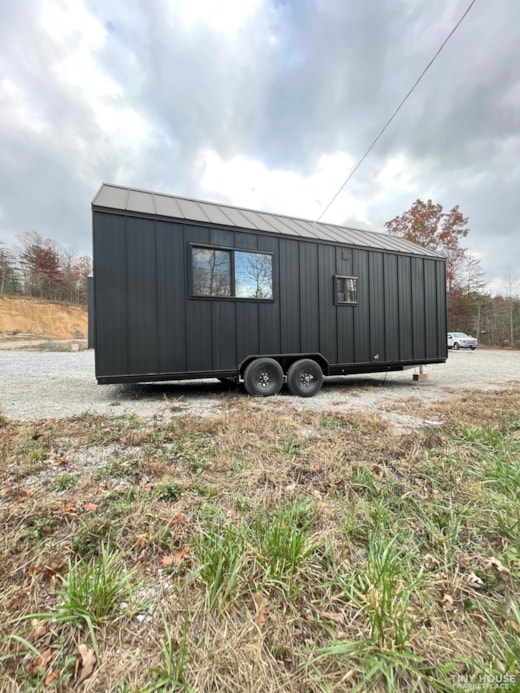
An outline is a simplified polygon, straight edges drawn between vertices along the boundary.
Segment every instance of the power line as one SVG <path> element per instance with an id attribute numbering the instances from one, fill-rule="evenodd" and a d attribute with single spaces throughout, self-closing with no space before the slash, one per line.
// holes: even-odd
<path id="1" fill-rule="evenodd" d="M 341 186 L 316 220 L 318 222 L 328 210 L 361 165 L 373 148 L 377 143 L 396 116 L 418 85 L 424 76 L 455 32 L 468 14 L 477 0 L 472 0 L 464 13 L 446 38 L 430 61 L 426 66 L 416 81 L 395 110 L 373 141 L 368 149 L 351 171 Z"/>

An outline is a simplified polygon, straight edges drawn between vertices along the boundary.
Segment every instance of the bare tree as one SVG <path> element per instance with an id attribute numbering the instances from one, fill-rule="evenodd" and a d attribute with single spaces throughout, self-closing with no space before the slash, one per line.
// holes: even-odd
<path id="1" fill-rule="evenodd" d="M 520 278 L 517 272 L 510 266 L 505 268 L 503 284 L 505 288 L 506 298 L 508 302 L 509 334 L 509 341 L 511 346 L 514 346 L 515 342 L 515 305 L 519 290 L 520 284 Z"/>

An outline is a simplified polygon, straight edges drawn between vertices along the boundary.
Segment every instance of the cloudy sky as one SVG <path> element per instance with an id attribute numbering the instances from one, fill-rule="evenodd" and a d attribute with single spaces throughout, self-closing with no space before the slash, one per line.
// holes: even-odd
<path id="1" fill-rule="evenodd" d="M 33 230 L 90 255 L 90 203 L 102 181 L 316 219 L 467 8 L 471 0 L 112 0 L 0 0 L 0 241 L 14 246 L 17 234 Z M 520 2 L 516 0 L 477 0 L 471 11 L 362 166 L 322 220 L 383 231 L 385 222 L 409 208 L 416 198 L 441 203 L 446 211 L 457 204 L 469 219 L 470 233 L 464 244 L 481 262 L 493 290 L 500 291 L 507 267 L 520 272 Z"/>

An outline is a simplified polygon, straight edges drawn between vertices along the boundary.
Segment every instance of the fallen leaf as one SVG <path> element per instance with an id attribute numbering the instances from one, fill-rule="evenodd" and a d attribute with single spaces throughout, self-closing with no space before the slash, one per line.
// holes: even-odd
<path id="1" fill-rule="evenodd" d="M 82 507 L 84 512 L 94 511 L 97 509 L 98 505 L 94 503 L 84 503 Z"/>
<path id="2" fill-rule="evenodd" d="M 511 572 L 497 559 L 492 557 L 485 560 L 483 564 L 483 568 L 486 572 L 491 569 L 499 573 L 502 577 L 509 576 Z"/>
<path id="3" fill-rule="evenodd" d="M 266 617 L 265 610 L 263 604 L 261 594 L 258 592 L 254 592 L 253 595 L 256 610 L 255 619 L 254 619 L 257 624 L 260 625 L 266 622 L 267 618 Z"/>
<path id="4" fill-rule="evenodd" d="M 27 572 L 35 574 L 42 574 L 49 580 L 56 577 L 57 573 L 55 570 L 49 567 L 31 566 L 27 566 Z"/>
<path id="5" fill-rule="evenodd" d="M 138 545 L 140 548 L 144 548 L 148 535 L 145 533 L 136 536 L 136 540 Z"/>
<path id="6" fill-rule="evenodd" d="M 487 623 L 486 619 L 479 614 L 474 612 L 473 614 L 472 612 L 472 617 L 475 622 L 480 625 L 485 626 Z"/>
<path id="7" fill-rule="evenodd" d="M 0 497 L 6 495 L 8 493 L 10 489 L 8 488 L 3 488 L 1 489 L 0 490 Z"/>
<path id="8" fill-rule="evenodd" d="M 345 618 L 343 613 L 341 613 L 329 612 L 325 611 L 320 613 L 320 615 L 323 619 L 332 621 L 336 623 L 342 624 L 345 622 Z"/>
<path id="9" fill-rule="evenodd" d="M 44 682 L 47 687 L 53 680 L 59 676 L 60 672 L 60 670 L 51 670 L 47 675 Z"/>
<path id="10" fill-rule="evenodd" d="M 440 565 L 440 564 L 439 560 L 432 555 L 427 553 L 424 557 L 424 562 L 426 563 L 429 570 L 436 570 Z"/>
<path id="11" fill-rule="evenodd" d="M 73 515 L 77 514 L 76 504 L 74 500 L 72 499 L 65 499 L 63 502 L 63 507 L 62 505 L 63 513 L 66 514 Z"/>
<path id="12" fill-rule="evenodd" d="M 473 587 L 478 588 L 482 587 L 484 584 L 483 579 L 479 578 L 473 571 L 466 575 L 465 579 L 467 583 L 468 584 Z"/>
<path id="13" fill-rule="evenodd" d="M 28 670 L 30 675 L 34 675 L 38 669 L 46 667 L 52 660 L 55 656 L 51 648 L 49 648 L 40 655 L 33 660 L 29 665 Z"/>
<path id="14" fill-rule="evenodd" d="M 188 520 L 184 514 L 180 512 L 179 511 L 172 519 L 171 523 L 175 526 L 188 524 Z"/>
<path id="15" fill-rule="evenodd" d="M 164 568 L 170 565 L 178 566 L 182 560 L 187 554 L 191 552 L 191 547 L 187 547 L 180 548 L 174 555 L 166 555 L 161 558 L 161 563 Z"/>
<path id="16" fill-rule="evenodd" d="M 178 566 L 183 558 L 189 553 L 191 552 L 191 547 L 182 547 L 179 551 L 178 550 L 174 556 L 173 562 L 175 566 Z"/>
<path id="17" fill-rule="evenodd" d="M 454 605 L 454 601 L 452 596 L 446 593 L 445 593 L 441 599 L 441 603 L 443 607 L 446 611 L 454 611 L 457 609 Z"/>
<path id="18" fill-rule="evenodd" d="M 44 636 L 49 633 L 49 628 L 47 623 L 34 619 L 31 621 L 32 629 L 29 635 L 29 640 L 34 643 Z"/>
<path id="19" fill-rule="evenodd" d="M 78 685 L 86 679 L 91 676 L 92 673 L 96 664 L 96 657 L 93 649 L 88 648 L 86 644 L 81 644 L 78 646 L 79 656 L 76 663 L 75 672 L 75 676 L 76 684 Z M 79 679 L 78 676 L 79 671 L 80 672 Z"/>
<path id="20" fill-rule="evenodd" d="M 471 559 L 469 555 L 465 553 L 461 553 L 460 555 L 459 553 L 458 560 L 459 564 L 465 568 L 469 567 L 471 563 Z"/>

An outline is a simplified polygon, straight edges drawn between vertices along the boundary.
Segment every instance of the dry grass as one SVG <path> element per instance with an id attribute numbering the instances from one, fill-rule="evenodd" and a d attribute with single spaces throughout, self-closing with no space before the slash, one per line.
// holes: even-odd
<path id="1" fill-rule="evenodd" d="M 450 403 L 422 408 L 423 419 L 442 422 L 403 436 L 375 415 L 332 412 L 296 414 L 277 407 L 267 413 L 248 398 L 233 399 L 233 408 L 218 417 L 173 416 L 169 422 L 152 424 L 131 416 L 113 417 L 80 416 L 63 421 L 45 420 L 31 424 L 0 420 L 0 501 L 2 570 L 0 580 L 0 690 L 69 690 L 78 676 L 78 644 L 98 649 L 97 667 L 79 686 L 88 691 L 235 691 L 453 690 L 453 676 L 510 673 L 520 678 L 520 501 L 520 387 L 504 391 L 457 394 Z M 96 567 L 104 550 L 117 556 L 121 574 L 130 574 L 128 595 L 108 604 L 107 618 L 72 621 L 64 619 L 59 592 L 68 592 L 72 576 Z M 419 411 L 417 401 L 403 402 L 399 411 Z"/>

